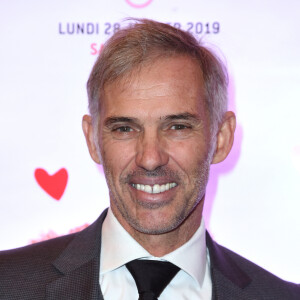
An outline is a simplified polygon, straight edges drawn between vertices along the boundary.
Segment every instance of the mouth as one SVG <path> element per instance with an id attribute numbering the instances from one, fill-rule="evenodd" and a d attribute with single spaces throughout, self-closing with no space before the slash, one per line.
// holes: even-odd
<path id="1" fill-rule="evenodd" d="M 171 189 L 172 189 L 178 185 L 174 182 L 169 182 L 171 183 L 161 184 L 147 185 L 136 183 L 132 183 L 131 186 L 135 189 L 139 191 L 142 191 L 149 194 L 157 194 L 162 193 Z"/>

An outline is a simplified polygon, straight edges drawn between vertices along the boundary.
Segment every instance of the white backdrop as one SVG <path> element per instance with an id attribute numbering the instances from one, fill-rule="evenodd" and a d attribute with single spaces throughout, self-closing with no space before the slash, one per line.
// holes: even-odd
<path id="1" fill-rule="evenodd" d="M 0 249 L 13 248 L 82 228 L 93 221 L 108 204 L 108 194 L 102 169 L 93 163 L 89 156 L 81 129 L 81 117 L 87 111 L 86 80 L 102 44 L 119 25 L 122 19 L 129 17 L 146 17 L 169 23 L 191 31 L 225 56 L 230 75 L 230 107 L 237 113 L 238 125 L 233 151 L 224 163 L 213 167 L 207 193 L 205 212 L 206 225 L 217 241 L 264 267 L 280 277 L 291 281 L 300 282 L 300 220 L 299 216 L 300 206 L 300 123 L 299 119 L 300 103 L 300 58 L 299 19 L 300 4 L 298 0 L 275 1 L 195 0 L 112 0 L 108 1 L 98 0 L 26 0 L 0 0 L 0 126 L 0 186 L 1 190 L 0 213 Z"/>

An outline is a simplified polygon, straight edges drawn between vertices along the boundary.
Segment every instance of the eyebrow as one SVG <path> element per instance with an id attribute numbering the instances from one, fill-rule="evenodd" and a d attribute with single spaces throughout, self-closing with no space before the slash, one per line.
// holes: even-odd
<path id="1" fill-rule="evenodd" d="M 104 123 L 106 127 L 107 126 L 108 126 L 118 123 L 126 122 L 131 123 L 133 122 L 138 123 L 138 119 L 129 117 L 122 117 L 124 116 L 120 117 L 116 116 L 117 117 L 110 117 L 106 119 Z"/>
<path id="2" fill-rule="evenodd" d="M 168 115 L 162 118 L 165 119 L 166 121 L 177 120 L 187 120 L 198 121 L 202 119 L 197 115 L 186 112 L 184 113 Z"/>

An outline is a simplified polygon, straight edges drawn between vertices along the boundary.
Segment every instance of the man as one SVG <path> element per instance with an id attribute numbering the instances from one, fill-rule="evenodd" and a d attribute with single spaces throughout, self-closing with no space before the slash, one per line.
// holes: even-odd
<path id="1" fill-rule="evenodd" d="M 91 156 L 95 162 L 103 164 L 110 195 L 110 208 L 102 214 L 96 222 L 82 232 L 18 249 L 3 252 L 0 257 L 0 299 L 159 299 L 163 300 L 170 299 L 300 299 L 300 286 L 282 280 L 234 253 L 216 244 L 205 231 L 202 214 L 206 186 L 209 175 L 210 164 L 222 162 L 231 150 L 235 127 L 235 115 L 227 110 L 227 80 L 225 68 L 217 57 L 188 34 L 165 24 L 147 20 L 142 20 L 129 27 L 118 32 L 107 42 L 95 64 L 88 82 L 89 109 L 91 114 L 83 117 L 83 129 Z"/>

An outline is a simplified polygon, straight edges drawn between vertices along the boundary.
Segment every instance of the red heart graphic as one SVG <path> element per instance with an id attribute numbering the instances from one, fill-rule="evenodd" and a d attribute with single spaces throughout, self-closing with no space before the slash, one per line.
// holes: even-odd
<path id="1" fill-rule="evenodd" d="M 54 174 L 53 175 L 49 175 L 44 169 L 38 168 L 37 170 L 36 168 L 34 175 L 37 182 L 44 191 L 46 192 L 52 197 L 57 200 L 60 200 L 65 190 L 67 184 L 68 178 L 68 174 L 66 169 L 64 168 L 61 169 Z"/>

